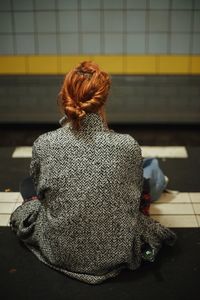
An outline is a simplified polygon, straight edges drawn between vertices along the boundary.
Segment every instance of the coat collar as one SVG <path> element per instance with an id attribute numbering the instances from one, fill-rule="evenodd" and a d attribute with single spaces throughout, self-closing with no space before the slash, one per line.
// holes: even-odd
<path id="1" fill-rule="evenodd" d="M 80 128 L 79 132 L 88 133 L 99 131 L 110 131 L 104 123 L 103 119 L 101 117 L 98 113 L 93 113 L 87 113 L 84 117 L 80 122 Z M 73 130 L 71 122 L 69 122 L 63 127 L 67 127 L 71 130 Z"/>

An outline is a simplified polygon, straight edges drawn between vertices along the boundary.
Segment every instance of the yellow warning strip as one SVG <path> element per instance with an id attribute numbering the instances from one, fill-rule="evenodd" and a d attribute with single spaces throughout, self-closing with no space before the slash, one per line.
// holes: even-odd
<path id="1" fill-rule="evenodd" d="M 189 56 L 185 55 L 126 55 L 128 56 L 120 55 L 69 55 L 65 56 L 49 55 L 38 55 L 36 56 L 22 55 L 16 56 L 0 56 L 0 74 L 41 74 L 64 74 L 83 60 L 92 60 L 99 64 L 100 67 L 111 74 L 143 74 L 145 75 L 150 74 L 154 75 L 167 74 L 192 74 L 190 75 L 200 74 L 200 55 L 193 55 Z"/>

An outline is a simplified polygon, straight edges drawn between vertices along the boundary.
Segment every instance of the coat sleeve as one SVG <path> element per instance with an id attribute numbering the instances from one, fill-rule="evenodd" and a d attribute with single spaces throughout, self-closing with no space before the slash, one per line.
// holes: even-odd
<path id="1" fill-rule="evenodd" d="M 36 140 L 33 145 L 32 150 L 32 157 L 30 165 L 29 173 L 32 178 L 33 182 L 34 182 L 35 188 L 38 194 L 38 186 L 40 171 L 40 159 L 37 144 L 37 140 Z"/>
<path id="2" fill-rule="evenodd" d="M 28 201 L 17 207 L 11 215 L 10 219 L 10 223 L 11 229 L 17 233 L 18 237 L 19 237 L 23 240 L 26 240 L 28 243 L 29 237 L 31 240 L 31 237 L 34 231 L 34 225 L 35 227 L 37 217 L 40 209 L 41 203 L 37 198 L 36 200 Z M 32 178 L 34 183 L 37 194 L 38 194 L 38 190 L 39 186 L 38 186 L 40 170 L 40 162 L 39 151 L 38 153 L 39 148 L 36 141 L 33 145 L 32 150 L 32 157 L 30 165 L 29 174 Z"/>
<path id="3" fill-rule="evenodd" d="M 134 202 L 133 209 L 135 211 L 139 211 L 140 204 L 142 192 L 143 190 L 143 161 L 142 152 L 140 147 L 137 141 L 129 135 L 130 142 L 131 148 L 131 154 L 130 158 L 131 158 L 130 164 L 131 172 L 131 177 L 133 192 L 132 190 Z"/>
<path id="4" fill-rule="evenodd" d="M 137 187 L 138 192 L 137 196 L 138 202 L 138 209 L 140 204 L 141 198 L 141 197 L 143 189 L 143 180 L 144 182 L 143 173 L 143 161 L 142 152 L 140 147 L 137 141 L 135 141 L 135 168 L 136 174 L 135 179 Z"/>

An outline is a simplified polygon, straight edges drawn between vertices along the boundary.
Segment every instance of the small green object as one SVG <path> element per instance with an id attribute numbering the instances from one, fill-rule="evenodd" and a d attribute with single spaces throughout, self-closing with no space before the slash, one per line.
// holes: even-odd
<path id="1" fill-rule="evenodd" d="M 152 250 L 146 250 L 143 254 L 143 259 L 148 261 L 153 262 L 155 259 L 155 252 L 152 248 Z"/>

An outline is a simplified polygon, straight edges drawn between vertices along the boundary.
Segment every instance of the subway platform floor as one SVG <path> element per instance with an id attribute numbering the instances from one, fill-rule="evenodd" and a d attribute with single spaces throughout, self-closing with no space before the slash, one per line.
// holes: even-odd
<path id="1" fill-rule="evenodd" d="M 157 156 L 162 169 L 169 179 L 168 189 L 173 192 L 163 194 L 160 199 L 151 205 L 151 216 L 176 232 L 178 237 L 176 244 L 172 247 L 163 247 L 154 263 L 144 263 L 137 271 L 123 270 L 118 277 L 97 286 L 91 286 L 77 281 L 48 268 L 36 259 L 23 245 L 11 231 L 8 225 L 10 215 L 15 208 L 21 204 L 22 200 L 19 190 L 19 182 L 28 175 L 31 156 L 31 146 L 36 137 L 46 131 L 54 130 L 54 127 L 34 127 L 29 126 L 20 131 L 19 127 L 14 128 L 8 127 L 0 130 L 1 137 L 0 154 L 1 167 L 0 178 L 0 266 L 1 293 L 5 299 L 42 299 L 46 296 L 50 299 L 144 299 L 152 297 L 166 299 L 196 299 L 198 294 L 198 284 L 200 276 L 200 261 L 199 257 L 200 245 L 200 181 L 199 177 L 200 163 L 200 145 L 198 128 L 159 128 L 152 127 L 148 129 L 144 127 L 131 128 L 113 127 L 116 131 L 129 133 L 137 139 L 142 148 L 143 156 Z"/>

